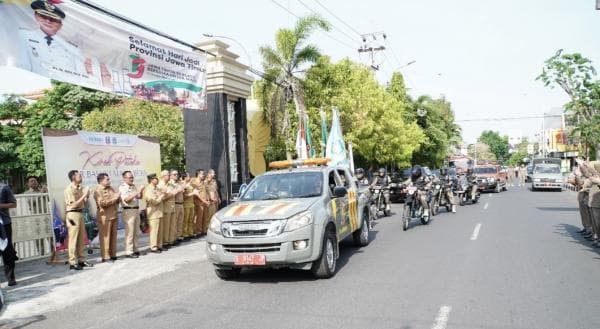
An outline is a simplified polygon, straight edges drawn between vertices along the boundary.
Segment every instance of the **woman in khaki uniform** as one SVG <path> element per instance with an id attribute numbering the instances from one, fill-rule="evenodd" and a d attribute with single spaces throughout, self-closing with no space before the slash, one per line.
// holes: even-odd
<path id="1" fill-rule="evenodd" d="M 208 197 L 206 193 L 205 183 L 204 182 L 205 178 L 205 174 L 203 170 L 198 170 L 196 173 L 196 178 L 191 182 L 195 190 L 194 200 L 195 208 L 195 216 L 193 229 L 194 233 L 194 238 L 199 238 L 202 233 L 202 227 L 204 218 L 207 214 L 208 204 Z"/>
<path id="2" fill-rule="evenodd" d="M 208 172 L 205 182 L 205 186 L 208 199 L 208 205 L 207 210 L 208 210 L 203 218 L 202 229 L 202 234 L 206 234 L 207 232 L 210 220 L 217 210 L 220 203 L 220 200 L 218 194 L 218 190 L 217 183 L 215 179 L 215 172 L 211 168 Z"/>
<path id="3" fill-rule="evenodd" d="M 183 173 L 182 175 L 184 187 L 184 199 L 183 203 L 184 211 L 183 232 L 183 236 L 185 240 L 189 240 L 194 234 L 193 228 L 194 220 L 194 196 L 195 194 L 194 189 L 191 183 L 191 178 L 188 173 Z"/>

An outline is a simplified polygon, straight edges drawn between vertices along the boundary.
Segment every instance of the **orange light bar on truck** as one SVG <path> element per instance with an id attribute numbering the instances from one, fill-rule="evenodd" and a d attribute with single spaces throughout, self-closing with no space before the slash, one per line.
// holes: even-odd
<path id="1" fill-rule="evenodd" d="M 293 167 L 307 166 L 311 166 L 326 165 L 331 160 L 327 158 L 313 158 L 311 159 L 307 159 L 303 160 L 299 159 L 295 160 L 290 160 L 276 161 L 269 163 L 269 167 L 273 169 L 281 169 Z"/>

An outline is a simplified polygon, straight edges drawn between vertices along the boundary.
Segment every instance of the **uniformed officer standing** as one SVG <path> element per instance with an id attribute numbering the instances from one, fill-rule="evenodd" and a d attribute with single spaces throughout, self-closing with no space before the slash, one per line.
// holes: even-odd
<path id="1" fill-rule="evenodd" d="M 164 195 L 163 200 L 163 216 L 161 221 L 162 241 L 163 245 L 162 250 L 168 250 L 169 246 L 175 241 L 171 241 L 171 237 L 172 235 L 171 231 L 173 227 L 174 219 L 175 205 L 174 194 L 175 187 L 172 183 L 170 179 L 170 174 L 169 170 L 163 170 L 161 173 L 161 180 L 158 185 L 158 187 Z"/>
<path id="2" fill-rule="evenodd" d="M 97 207 L 97 221 L 99 228 L 100 238 L 99 236 L 102 262 L 105 262 L 109 260 L 116 261 L 117 259 L 117 235 L 118 213 L 118 206 L 120 199 L 120 195 L 111 187 L 109 175 L 105 173 L 101 173 L 97 175 L 98 186 L 94 193 L 94 197 Z"/>
<path id="3" fill-rule="evenodd" d="M 171 180 L 176 187 L 175 190 L 174 203 L 175 201 L 174 221 L 171 227 L 174 227 L 172 234 L 171 239 L 175 244 L 179 244 L 183 239 L 183 231 L 184 209 L 183 202 L 184 204 L 184 183 L 180 179 L 178 170 L 171 170 Z"/>
<path id="4" fill-rule="evenodd" d="M 589 190 L 591 186 L 590 180 L 584 175 L 583 168 L 585 165 L 583 161 L 578 159 L 578 167 L 575 172 L 577 183 L 579 189 L 577 197 L 583 229 L 578 232 L 583 234 L 585 238 L 590 240 L 593 236 L 593 229 L 592 227 L 588 204 L 589 198 Z"/>
<path id="5" fill-rule="evenodd" d="M 600 161 L 595 161 L 591 164 L 594 169 L 591 173 L 590 181 L 592 185 L 589 192 L 588 203 L 593 228 L 596 235 L 596 239 L 592 246 L 599 248 L 600 246 L 600 180 L 600 176 L 597 174 L 600 173 Z"/>
<path id="6" fill-rule="evenodd" d="M 206 178 L 205 182 L 206 192 L 208 196 L 209 200 L 208 205 L 208 211 L 204 214 L 202 224 L 202 234 L 206 236 L 210 220 L 216 212 L 221 201 L 218 195 L 218 187 L 215 176 L 215 172 L 213 169 L 209 169 Z"/>
<path id="7" fill-rule="evenodd" d="M 194 199 L 195 191 L 191 183 L 191 176 L 187 173 L 183 173 L 182 177 L 184 186 L 184 201 L 183 206 L 184 210 L 183 233 L 183 239 L 188 240 L 193 237 L 194 233 L 193 229 L 194 221 Z"/>
<path id="8" fill-rule="evenodd" d="M 31 30 L 21 30 L 20 32 L 24 45 L 25 52 L 22 57 L 20 65 L 23 68 L 50 78 L 69 81 L 78 80 L 87 80 L 88 74 L 92 74 L 91 64 L 90 59 L 86 60 L 77 46 L 66 41 L 57 34 L 62 27 L 65 14 L 60 8 L 48 1 L 36 0 L 31 3 L 31 7 L 34 12 L 34 18 L 39 25 L 39 29 Z"/>
<path id="9" fill-rule="evenodd" d="M 146 212 L 150 228 L 150 252 L 160 253 L 162 251 L 163 241 L 161 223 L 163 216 L 163 199 L 165 194 L 162 193 L 158 187 L 158 179 L 156 174 L 151 174 L 147 176 L 149 184 L 145 188 L 143 194 L 143 198 L 147 205 Z"/>
<path id="10" fill-rule="evenodd" d="M 204 170 L 200 169 L 196 171 L 196 177 L 192 181 L 192 185 L 194 188 L 195 192 L 194 196 L 195 212 L 194 224 L 193 228 L 194 234 L 193 238 L 199 238 L 202 233 L 202 225 L 204 218 L 204 213 L 208 211 L 208 199 L 204 182 L 205 178 L 205 174 Z"/>
<path id="11" fill-rule="evenodd" d="M 64 198 L 66 206 L 66 213 L 65 218 L 68 231 L 68 249 L 70 270 L 80 270 L 85 266 L 93 266 L 86 261 L 84 251 L 85 246 L 84 243 L 85 227 L 83 219 L 83 210 L 87 205 L 88 198 L 90 193 L 89 189 L 81 186 L 82 180 L 80 173 L 76 170 L 72 170 L 68 172 L 68 177 L 71 182 L 64 191 Z"/>
<path id="12" fill-rule="evenodd" d="M 125 225 L 125 241 L 126 257 L 131 258 L 137 258 L 140 254 L 138 250 L 138 238 L 140 226 L 139 205 L 139 200 L 142 196 L 143 186 L 136 188 L 132 172 L 127 170 L 122 173 L 122 176 L 124 181 L 119 187 L 119 193 L 121 197 L 122 218 Z"/>

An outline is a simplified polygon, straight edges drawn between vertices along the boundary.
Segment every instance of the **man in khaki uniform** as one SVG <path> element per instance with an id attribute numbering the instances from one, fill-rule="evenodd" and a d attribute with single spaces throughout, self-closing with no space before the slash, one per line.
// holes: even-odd
<path id="1" fill-rule="evenodd" d="M 89 189 L 81 186 L 82 180 L 80 173 L 76 170 L 72 170 L 68 172 L 68 177 L 71 182 L 64 191 L 64 198 L 66 206 L 66 212 L 65 219 L 68 231 L 68 244 L 69 264 L 71 270 L 82 270 L 82 267 L 93 266 L 86 261 L 84 251 L 85 246 L 84 243 L 85 228 L 83 220 L 83 210 L 86 206 L 89 195 Z"/>
<path id="2" fill-rule="evenodd" d="M 221 201 L 218 195 L 218 187 L 215 176 L 215 172 L 213 169 L 209 169 L 205 182 L 206 193 L 207 193 L 209 199 L 209 203 L 206 211 L 203 217 L 202 226 L 202 234 L 206 236 L 210 220 L 216 212 Z"/>
<path id="3" fill-rule="evenodd" d="M 589 181 L 590 181 L 590 186 L 588 194 L 588 204 L 591 223 L 592 228 L 594 235 L 595 240 L 593 244 L 594 247 L 600 247 L 600 174 L 599 176 L 600 168 L 600 161 L 595 161 L 590 163 L 585 170 L 587 172 Z"/>
<path id="4" fill-rule="evenodd" d="M 122 174 L 123 182 L 119 187 L 119 193 L 121 197 L 122 218 L 125 225 L 125 241 L 126 257 L 131 258 L 138 258 L 140 254 L 138 250 L 138 238 L 140 225 L 139 206 L 139 200 L 142 196 L 143 186 L 136 188 L 134 181 L 134 177 L 131 171 L 124 171 Z"/>
<path id="5" fill-rule="evenodd" d="M 196 177 L 192 181 L 192 185 L 195 191 L 194 197 L 195 211 L 195 215 L 193 229 L 194 233 L 193 238 L 199 238 L 202 233 L 202 225 L 204 217 L 204 213 L 208 211 L 208 197 L 206 193 L 206 189 L 204 184 L 205 176 L 204 170 L 200 169 L 196 171 Z"/>
<path id="6" fill-rule="evenodd" d="M 160 253 L 162 251 L 163 241 L 161 223 L 163 216 L 163 201 L 164 195 L 158 187 L 158 179 L 156 174 L 151 174 L 147 176 L 149 184 L 145 188 L 143 194 L 143 198 L 147 205 L 146 212 L 150 228 L 150 252 Z"/>
<path id="7" fill-rule="evenodd" d="M 171 170 L 171 180 L 176 187 L 175 192 L 174 200 L 175 204 L 174 219 L 174 223 L 172 225 L 174 228 L 171 236 L 171 240 L 176 244 L 179 244 L 183 239 L 183 235 L 184 205 L 184 183 L 180 179 L 179 174 L 177 170 Z"/>
<path id="8" fill-rule="evenodd" d="M 586 165 L 584 161 L 577 159 L 578 167 L 575 172 L 577 184 L 579 189 L 577 197 L 583 229 L 579 233 L 583 234 L 586 239 L 591 240 L 594 234 L 591 220 L 591 216 L 588 205 L 589 199 L 589 190 L 591 186 L 591 181 L 587 178 L 585 169 Z"/>
<path id="9" fill-rule="evenodd" d="M 183 173 L 182 178 L 183 178 L 184 190 L 183 194 L 184 198 L 183 206 L 184 210 L 183 232 L 182 232 L 184 240 L 188 240 L 193 237 L 194 233 L 193 229 L 194 221 L 194 196 L 195 194 L 194 189 L 191 183 L 191 176 L 187 173 Z"/>
<path id="10" fill-rule="evenodd" d="M 163 201 L 163 216 L 161 222 L 162 239 L 163 247 L 163 251 L 168 249 L 172 243 L 171 238 L 171 230 L 174 222 L 175 206 L 174 194 L 175 186 L 171 183 L 169 170 L 163 170 L 161 173 L 161 179 L 158 185 L 159 190 L 164 194 Z"/>
<path id="11" fill-rule="evenodd" d="M 120 199 L 120 195 L 111 187 L 109 175 L 105 173 L 101 173 L 97 175 L 98 186 L 94 193 L 94 197 L 97 207 L 97 221 L 99 228 L 99 237 L 102 262 L 105 262 L 109 260 L 116 261 L 117 259 L 117 235 L 118 213 L 118 206 Z"/>

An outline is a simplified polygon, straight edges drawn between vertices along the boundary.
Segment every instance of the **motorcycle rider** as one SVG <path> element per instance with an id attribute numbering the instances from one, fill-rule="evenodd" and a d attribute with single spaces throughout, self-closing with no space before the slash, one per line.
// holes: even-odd
<path id="1" fill-rule="evenodd" d="M 389 176 L 386 173 L 386 169 L 381 167 L 378 171 L 378 175 L 373 178 L 373 181 L 370 186 L 371 189 L 377 186 L 381 188 L 383 194 L 386 207 L 386 211 L 389 211 L 391 207 L 390 200 L 389 185 L 391 181 Z"/>
<path id="2" fill-rule="evenodd" d="M 411 170 L 411 174 L 409 178 L 404 182 L 406 186 L 413 186 L 417 187 L 418 198 L 420 202 L 423 209 L 423 216 L 428 218 L 429 214 L 429 204 L 427 198 L 427 194 L 431 187 L 431 180 L 429 179 L 420 165 L 415 165 Z"/>
<path id="3" fill-rule="evenodd" d="M 473 168 L 468 168 L 467 171 L 466 178 L 469 185 L 469 189 L 468 191 L 470 192 L 471 200 L 475 200 L 477 195 L 478 187 L 477 181 L 476 180 L 476 176 L 474 175 Z"/>
<path id="4" fill-rule="evenodd" d="M 369 180 L 365 177 L 365 173 L 363 168 L 357 168 L 355 173 L 356 179 L 357 177 L 358 182 L 361 186 L 365 186 L 369 185 Z"/>
<path id="5" fill-rule="evenodd" d="M 452 176 L 451 178 L 449 174 L 447 168 L 441 168 L 440 171 L 440 175 L 439 180 L 444 188 L 442 192 L 443 197 L 445 197 L 448 203 L 451 204 L 452 212 L 456 214 L 456 199 L 452 190 L 452 185 L 458 183 L 453 181 Z"/>

